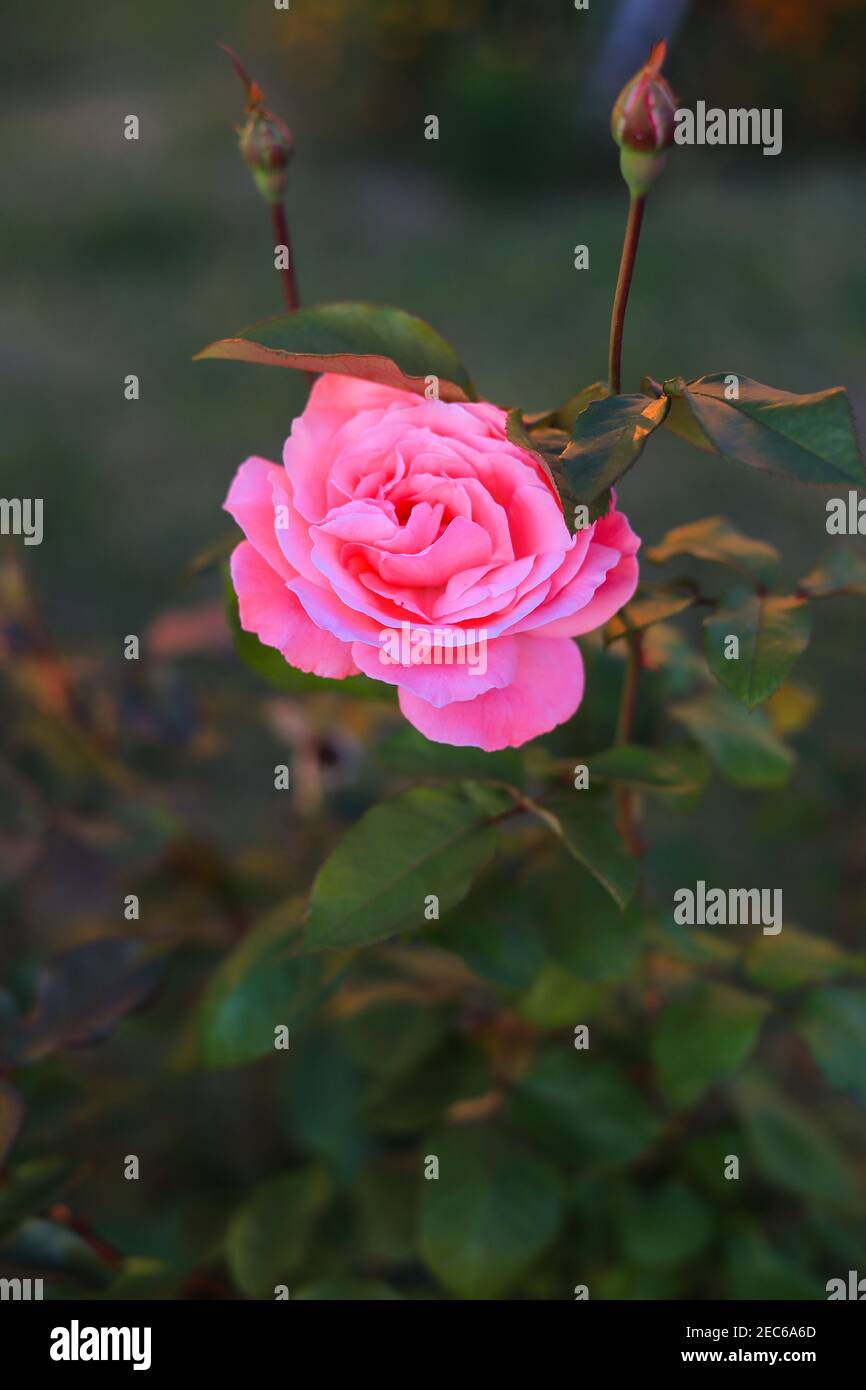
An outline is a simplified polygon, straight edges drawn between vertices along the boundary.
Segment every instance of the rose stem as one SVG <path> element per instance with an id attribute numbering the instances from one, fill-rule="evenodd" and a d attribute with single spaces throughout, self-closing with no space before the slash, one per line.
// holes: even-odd
<path id="1" fill-rule="evenodd" d="M 636 709 L 639 676 L 642 663 L 642 633 L 632 631 L 627 637 L 628 655 L 616 728 L 615 743 L 620 746 L 628 743 L 632 733 Z M 634 797 L 630 788 L 622 787 L 617 794 L 617 826 L 631 853 L 636 856 L 642 853 L 643 846 L 636 832 L 634 817 Z"/>
<path id="2" fill-rule="evenodd" d="M 284 203 L 280 202 L 271 204 L 272 221 L 276 246 L 285 245 L 288 253 L 288 266 L 279 270 L 286 306 L 291 313 L 301 307 L 295 272 L 294 257 Z"/>
<path id="3" fill-rule="evenodd" d="M 631 199 L 612 313 L 609 356 L 609 388 L 612 396 L 621 392 L 621 366 L 623 331 L 628 298 L 633 275 L 643 218 L 646 196 L 642 195 Z"/>

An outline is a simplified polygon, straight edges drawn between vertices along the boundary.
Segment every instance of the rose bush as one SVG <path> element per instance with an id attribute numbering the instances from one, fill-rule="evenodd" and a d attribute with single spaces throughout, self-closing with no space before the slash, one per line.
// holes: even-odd
<path id="1" fill-rule="evenodd" d="M 344 375 L 320 376 L 285 445 L 282 467 L 261 458 L 248 458 L 234 478 L 225 506 L 247 535 L 232 555 L 231 569 L 242 625 L 300 670 L 338 679 L 357 673 L 399 686 L 400 708 L 409 721 L 430 740 L 491 750 L 520 745 L 571 717 L 581 702 L 584 680 L 581 653 L 572 639 L 603 624 L 634 594 L 639 541 L 614 503 L 605 515 L 572 536 L 559 497 L 532 454 L 506 439 L 506 412 L 488 403 L 442 402 Z M 412 640 L 393 661 L 385 657 L 385 639 L 406 624 Z M 485 670 L 460 658 L 477 632 L 485 638 Z"/>

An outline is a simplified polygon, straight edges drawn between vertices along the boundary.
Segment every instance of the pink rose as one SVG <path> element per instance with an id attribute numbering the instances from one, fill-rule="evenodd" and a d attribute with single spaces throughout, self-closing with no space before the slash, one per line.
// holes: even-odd
<path id="1" fill-rule="evenodd" d="M 300 670 L 338 679 L 358 673 L 398 686 L 401 711 L 429 740 L 494 750 L 523 744 L 570 718 L 581 703 L 584 681 L 582 657 L 573 638 L 602 625 L 634 594 L 639 540 L 616 509 L 574 535 L 569 533 L 557 495 L 533 456 L 507 440 L 505 411 L 486 403 L 444 403 L 342 375 L 320 376 L 284 447 L 283 467 L 254 456 L 241 465 L 224 504 L 248 538 L 235 548 L 230 566 L 243 626 Z"/>

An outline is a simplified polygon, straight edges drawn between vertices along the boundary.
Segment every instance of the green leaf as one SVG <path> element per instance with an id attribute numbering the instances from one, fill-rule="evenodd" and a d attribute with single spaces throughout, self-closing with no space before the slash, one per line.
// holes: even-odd
<path id="1" fill-rule="evenodd" d="M 573 1025 L 576 1018 L 584 1022 L 599 1011 L 606 994 L 600 986 L 579 978 L 570 970 L 554 961 L 549 961 L 544 964 L 532 985 L 515 1005 L 516 1010 L 521 1016 L 541 1029 L 557 1029 Z"/>
<path id="2" fill-rule="evenodd" d="M 636 862 L 628 852 L 612 822 L 609 811 L 594 799 L 589 803 L 584 792 L 576 791 L 570 794 L 558 794 L 547 799 L 542 807 L 527 803 L 559 839 L 567 853 L 585 868 L 610 894 L 620 908 L 624 908 L 633 896 L 637 882 L 638 871 Z"/>
<path id="3" fill-rule="evenodd" d="M 744 1063 L 753 1049 L 761 1023 L 769 1008 L 765 1001 L 725 984 L 698 982 L 685 988 L 665 1003 L 655 1022 L 652 1049 L 660 1086 L 671 1103 L 677 1106 L 692 1105 L 711 1086 L 732 1076 Z"/>
<path id="4" fill-rule="evenodd" d="M 12 1271 L 21 1277 L 41 1277 L 48 1281 L 69 1282 L 90 1289 L 104 1288 L 112 1278 L 111 1270 L 96 1254 L 89 1243 L 67 1226 L 34 1216 L 24 1221 L 0 1241 L 0 1269 L 5 1273 Z"/>
<path id="5" fill-rule="evenodd" d="M 690 556 L 697 559 L 723 564 L 763 583 L 771 582 L 779 561 L 779 554 L 773 546 L 766 542 L 745 536 L 722 517 L 714 516 L 678 527 L 668 532 L 659 544 L 645 552 L 647 558 L 658 565 L 678 556 Z"/>
<path id="6" fill-rule="evenodd" d="M 440 400 L 461 402 L 475 397 L 470 378 L 451 346 L 428 324 L 396 307 L 350 302 L 314 306 L 251 325 L 233 337 L 215 341 L 198 353 L 195 360 L 226 359 L 325 373 L 345 374 L 424 395 L 428 377 L 438 377 Z"/>
<path id="7" fill-rule="evenodd" d="M 414 1134 L 440 1121 L 448 1110 L 459 1102 L 475 1100 L 489 1092 L 494 1082 L 488 1065 L 478 1049 L 454 1036 L 418 1067 L 392 1078 L 382 1078 L 367 1094 L 364 1104 L 365 1124 L 375 1132 L 398 1136 Z"/>
<path id="8" fill-rule="evenodd" d="M 590 1060 L 586 1052 L 558 1046 L 549 1046 L 517 1084 L 512 1101 L 513 1116 L 520 1129 L 567 1161 L 617 1166 L 631 1163 L 646 1150 L 658 1133 L 657 1118 L 639 1093 L 610 1062 Z"/>
<path id="9" fill-rule="evenodd" d="M 321 1170 L 314 1166 L 288 1172 L 258 1185 L 232 1218 L 226 1234 L 226 1255 L 232 1276 L 239 1289 L 252 1298 L 273 1299 L 275 1286 L 289 1281 L 304 1264 L 317 1220 L 329 1200 L 331 1184 Z"/>
<path id="10" fill-rule="evenodd" d="M 630 633 L 642 631 L 653 625 L 663 622 L 693 606 L 697 596 L 695 591 L 673 585 L 660 587 L 654 590 L 644 590 L 609 621 L 604 630 L 604 642 L 606 647 Z"/>
<path id="11" fill-rule="evenodd" d="M 628 1258 L 636 1264 L 652 1269 L 668 1269 L 692 1259 L 706 1247 L 714 1234 L 715 1222 L 710 1208 L 691 1188 L 677 1181 L 668 1181 L 651 1191 L 628 1190 L 618 1212 L 622 1243 Z"/>
<path id="12" fill-rule="evenodd" d="M 486 878 L 481 880 L 458 908 L 451 913 L 441 929 L 442 938 L 449 948 L 456 952 L 471 970 L 484 978 L 507 988 L 521 988 L 530 984 L 541 967 L 544 956 L 544 943 L 534 923 L 536 907 L 535 886 L 507 879 Z"/>
<path id="13" fill-rule="evenodd" d="M 604 490 L 615 484 L 637 460 L 649 436 L 664 420 L 670 406 L 666 396 L 656 398 L 638 394 L 607 397 L 590 403 L 575 419 L 571 441 L 561 458 L 565 476 L 576 501 L 589 504 Z"/>
<path id="14" fill-rule="evenodd" d="M 733 964 L 739 953 L 737 947 L 730 938 L 726 938 L 715 932 L 677 922 L 671 913 L 656 920 L 653 933 L 654 943 L 664 951 L 683 961 L 714 966 L 728 966 Z"/>
<path id="15" fill-rule="evenodd" d="M 417 1195 L 420 1185 L 417 1167 L 410 1152 L 404 1156 L 382 1157 L 363 1172 L 355 1185 L 357 1201 L 358 1237 L 363 1257 L 379 1263 L 400 1264 L 411 1262 L 414 1256 Z"/>
<path id="16" fill-rule="evenodd" d="M 768 1181 L 810 1201 L 846 1202 L 851 1200 L 855 1191 L 851 1172 L 835 1145 L 818 1122 L 788 1101 L 760 1078 L 750 1078 L 737 1084 L 734 1090 L 735 1104 L 744 1121 L 755 1164 Z"/>
<path id="17" fill-rule="evenodd" d="M 236 652 L 246 667 L 278 690 L 291 694 L 338 693 L 362 699 L 395 702 L 397 698 L 396 687 L 360 676 L 351 676 L 341 680 L 320 677 L 291 666 L 277 649 L 263 644 L 254 633 L 248 632 L 241 628 L 238 601 L 231 579 L 229 566 L 224 567 L 224 594 L 226 615 Z"/>
<path id="18" fill-rule="evenodd" d="M 425 780 L 461 778 L 498 780 L 520 787 L 525 780 L 525 773 L 520 752 L 512 747 L 491 753 L 475 747 L 461 747 L 431 742 L 408 724 L 381 743 L 375 754 L 377 762 L 389 772 Z"/>
<path id="19" fill-rule="evenodd" d="M 533 454 L 548 483 L 554 488 L 563 508 L 563 515 L 570 532 L 574 534 L 578 528 L 576 510 L 581 501 L 572 488 L 564 468 L 563 459 L 566 448 L 570 442 L 570 435 L 564 430 L 553 428 L 536 428 L 531 433 L 527 430 L 522 413 L 518 408 L 508 412 L 506 428 L 507 437 L 513 443 Z M 610 502 L 610 489 L 602 489 L 588 508 L 588 522 L 594 522 L 599 515 L 608 510 Z"/>
<path id="20" fill-rule="evenodd" d="M 802 598 L 736 590 L 727 595 L 716 612 L 705 620 L 705 651 L 710 668 L 719 681 L 750 709 L 769 697 L 783 684 L 793 664 L 807 647 L 811 632 L 811 616 L 808 604 Z M 730 659 L 725 656 L 726 639 L 732 635 L 738 639 L 739 655 Z"/>
<path id="21" fill-rule="evenodd" d="M 864 967 L 861 959 L 850 955 L 831 940 L 816 936 L 786 924 L 778 936 L 757 936 L 746 950 L 743 963 L 746 975 L 753 984 L 780 992 L 788 991 L 809 983 L 824 981 L 855 970 L 862 974 Z"/>
<path id="22" fill-rule="evenodd" d="M 284 1069 L 280 1079 L 282 1125 L 293 1143 L 313 1156 L 325 1158 L 331 1170 L 344 1182 L 353 1182 L 370 1144 L 361 1124 L 360 1109 L 363 1078 L 340 1037 L 333 1029 L 323 1029 L 310 1035 L 302 1035 L 299 1047 L 293 1049 L 292 1064 Z"/>
<path id="23" fill-rule="evenodd" d="M 743 1230 L 736 1233 L 726 1245 L 724 1260 L 726 1275 L 726 1296 L 731 1299 L 758 1302 L 804 1300 L 812 1301 L 825 1296 L 824 1284 L 794 1261 L 779 1254 L 756 1230 Z"/>
<path id="24" fill-rule="evenodd" d="M 805 1038 L 815 1059 L 828 1082 L 839 1089 L 855 1091 L 861 1101 L 866 1102 L 866 989 L 848 989 L 836 987 L 825 987 L 812 990 L 803 1001 L 796 1020 L 797 1031 Z"/>
<path id="25" fill-rule="evenodd" d="M 107 937 L 88 941 L 65 952 L 49 963 L 39 976 L 33 1009 L 13 1030 L 11 1045 L 15 1061 L 34 1061 L 61 1047 L 81 1045 L 101 1040 L 108 1036 L 126 1015 L 140 1007 L 154 990 L 162 973 L 163 961 L 146 942 L 132 938 Z"/>
<path id="26" fill-rule="evenodd" d="M 439 1180 L 424 1182 L 419 1215 L 419 1251 L 428 1267 L 448 1290 L 464 1298 L 498 1298 L 517 1280 L 554 1238 L 561 1219 L 561 1196 L 557 1175 L 547 1163 L 528 1153 L 494 1128 L 449 1129 L 424 1141 L 424 1152 L 439 1159 Z"/>
<path id="27" fill-rule="evenodd" d="M 622 911 L 607 892 L 582 869 L 562 857 L 552 870 L 540 871 L 533 890 L 550 952 L 555 961 L 564 966 L 580 981 L 606 981 L 623 979 L 635 964 L 645 943 L 644 916 L 639 904 L 633 901 Z"/>
<path id="28" fill-rule="evenodd" d="M 761 711 L 748 711 L 734 699 L 721 691 L 707 691 L 672 707 L 671 714 L 688 728 L 690 734 L 702 745 L 725 779 L 737 786 L 755 788 L 780 787 L 787 783 L 795 758 L 793 752 L 775 735 L 765 714 Z"/>
<path id="29" fill-rule="evenodd" d="M 866 597 L 866 562 L 847 550 L 835 549 L 801 581 L 799 588 L 810 597 L 821 598 L 843 594 Z"/>
<path id="30" fill-rule="evenodd" d="M 46 1209 L 58 1199 L 71 1183 L 76 1173 L 75 1165 L 61 1157 L 44 1157 L 15 1162 L 3 1174 L 3 1180 L 0 1184 L 0 1221 L 5 1222 L 11 1217 L 22 1218 L 32 1212 Z"/>
<path id="31" fill-rule="evenodd" d="M 688 746 L 657 750 L 637 745 L 618 745 L 591 757 L 589 764 L 591 780 L 600 779 L 646 792 L 665 794 L 690 795 L 702 790 L 708 781 L 709 769 L 705 758 L 700 751 Z"/>
<path id="32" fill-rule="evenodd" d="M 755 467 L 798 482 L 815 484 L 864 483 L 864 470 L 846 390 L 838 387 L 802 396 L 765 386 L 746 377 L 738 377 L 738 399 L 726 400 L 728 377 L 718 373 L 686 384 L 681 377 L 664 382 L 663 391 L 673 399 L 666 423 L 674 432 L 733 461 Z"/>
<path id="33" fill-rule="evenodd" d="M 382 1281 L 334 1277 L 303 1286 L 294 1295 L 294 1301 L 315 1301 L 319 1300 L 349 1302 L 364 1301 L 403 1301 L 403 1295 Z"/>
<path id="34" fill-rule="evenodd" d="M 425 926 L 425 898 L 436 894 L 442 913 L 460 901 L 495 850 L 497 837 L 482 803 L 472 799 L 471 784 L 453 788 L 418 787 L 370 809 L 352 828 L 321 868 L 312 889 L 305 948 L 312 951 L 332 947 L 356 947 L 386 938 L 398 931 Z"/>
<path id="35" fill-rule="evenodd" d="M 583 413 L 592 402 L 603 399 L 609 395 L 608 383 L 600 380 L 582 389 L 569 399 L 553 413 L 551 423 L 571 433 L 579 415 Z"/>
<path id="36" fill-rule="evenodd" d="M 444 1039 L 442 1018 L 429 1009 L 419 1010 L 417 1003 L 397 1000 L 384 1002 L 362 1010 L 347 1020 L 343 1027 L 344 1044 L 358 1066 L 364 1071 L 385 1079 L 395 1079 L 425 1061 Z M 395 1039 L 399 1039 L 399 1047 L 394 1047 Z"/>
<path id="37" fill-rule="evenodd" d="M 301 934 L 299 925 L 303 903 L 294 901 L 273 912 L 247 934 L 212 975 L 194 1021 L 197 1059 L 207 1068 L 233 1067 L 273 1052 L 276 1026 L 294 1027 L 312 1011 L 326 993 L 319 964 L 300 954 Z"/>

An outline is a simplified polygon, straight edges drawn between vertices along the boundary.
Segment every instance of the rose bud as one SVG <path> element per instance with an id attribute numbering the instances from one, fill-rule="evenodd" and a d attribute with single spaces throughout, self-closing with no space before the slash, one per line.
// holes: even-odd
<path id="1" fill-rule="evenodd" d="M 287 182 L 286 172 L 294 152 L 294 143 L 288 127 L 276 116 L 261 107 L 250 112 L 244 126 L 239 129 L 239 146 L 241 154 L 251 171 L 260 193 L 270 203 L 279 203 L 285 195 Z"/>
<path id="2" fill-rule="evenodd" d="M 645 65 L 623 88 L 613 108 L 611 120 L 612 135 L 621 152 L 621 171 L 633 198 L 644 196 L 663 169 L 667 151 L 673 143 L 677 103 L 671 88 L 660 72 L 666 53 L 666 42 L 662 40 L 654 46 Z"/>
<path id="3" fill-rule="evenodd" d="M 287 187 L 286 171 L 295 151 L 294 143 L 290 130 L 282 120 L 266 109 L 264 93 L 258 83 L 249 77 L 235 52 L 227 44 L 219 44 L 230 57 L 246 92 L 245 123 L 238 129 L 240 153 L 251 171 L 259 191 L 268 203 L 276 204 L 282 201 Z"/>

